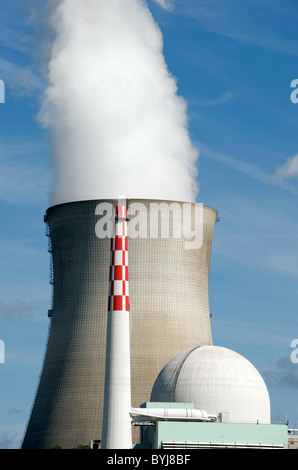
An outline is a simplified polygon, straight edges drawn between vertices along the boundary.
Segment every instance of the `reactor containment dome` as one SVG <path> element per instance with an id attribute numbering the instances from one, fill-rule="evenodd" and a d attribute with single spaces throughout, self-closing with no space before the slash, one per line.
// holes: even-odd
<path id="1" fill-rule="evenodd" d="M 207 410 L 209 414 L 217 415 L 224 421 L 235 423 L 249 423 L 270 424 L 270 400 L 267 388 L 262 377 L 255 367 L 245 358 L 232 350 L 222 347 L 207 345 L 188 350 L 176 356 L 165 365 L 158 376 L 153 387 L 151 397 L 151 402 L 185 402 L 194 403 L 195 408 Z"/>

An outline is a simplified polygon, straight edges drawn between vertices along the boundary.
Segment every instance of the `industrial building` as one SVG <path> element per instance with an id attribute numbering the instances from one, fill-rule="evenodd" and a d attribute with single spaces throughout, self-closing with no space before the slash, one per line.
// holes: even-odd
<path id="1" fill-rule="evenodd" d="M 168 362 L 161 371 L 154 384 L 151 396 L 151 403 L 143 405 L 148 412 L 136 417 L 142 427 L 142 444 L 148 448 L 163 449 L 233 448 L 278 449 L 288 449 L 288 430 L 287 425 L 271 424 L 270 398 L 265 382 L 255 367 L 245 358 L 236 352 L 229 349 L 212 345 L 193 348 L 178 355 Z M 201 416 L 195 418 L 189 413 L 180 413 L 184 410 L 190 409 L 201 410 Z M 162 408 L 166 411 L 162 414 L 155 411 Z M 175 416 L 175 409 L 180 411 Z M 167 410 L 173 410 L 170 415 Z"/>
<path id="2" fill-rule="evenodd" d="M 144 412 L 138 416 L 133 414 L 134 424 L 140 426 L 142 430 L 141 437 L 141 443 L 134 447 L 140 449 L 211 449 L 288 449 L 288 429 L 286 425 L 262 423 L 230 422 L 223 412 L 219 420 L 213 415 L 209 415 L 203 410 L 196 410 L 193 403 L 165 402 L 151 402 L 142 404 L 141 410 Z M 201 412 L 201 417 L 194 417 L 193 411 Z"/>
<path id="3" fill-rule="evenodd" d="M 209 308 L 209 267 L 214 226 L 218 219 L 216 210 L 206 206 L 173 201 L 132 199 L 127 202 L 129 210 L 126 217 L 128 246 L 117 254 L 111 239 L 113 228 L 110 208 L 119 207 L 116 200 L 88 200 L 62 204 L 48 208 L 45 218 L 51 258 L 50 281 L 52 285 L 52 304 L 49 309 L 50 327 L 40 379 L 22 446 L 25 449 L 42 449 L 54 447 L 72 448 L 92 442 L 107 445 L 105 430 L 111 417 L 110 395 L 112 388 L 105 385 L 105 373 L 109 372 L 107 358 L 111 359 L 112 368 L 115 353 L 107 341 L 114 319 L 107 323 L 111 309 L 111 270 L 115 269 L 115 257 L 124 255 L 121 269 L 129 269 L 123 278 L 118 278 L 119 283 L 125 283 L 127 323 L 118 323 L 117 335 L 129 326 L 130 334 L 126 335 L 124 367 L 129 374 L 129 394 L 130 406 L 126 406 L 133 437 L 127 447 L 153 449 L 210 448 L 288 448 L 288 431 L 286 425 L 272 425 L 270 421 L 270 400 L 267 388 L 260 374 L 248 360 L 236 352 L 213 344 Z M 118 351 L 118 381 L 113 368 L 117 400 L 121 397 L 123 377 Z"/>

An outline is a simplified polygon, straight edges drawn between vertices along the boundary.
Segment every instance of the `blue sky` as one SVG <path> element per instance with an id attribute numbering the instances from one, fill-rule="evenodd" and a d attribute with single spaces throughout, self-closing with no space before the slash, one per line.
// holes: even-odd
<path id="1" fill-rule="evenodd" d="M 163 34 L 165 59 L 171 73 L 176 77 L 179 93 L 187 102 L 191 140 L 200 151 L 198 177 L 200 188 L 197 202 L 217 208 L 220 220 L 215 229 L 210 268 L 210 307 L 214 344 L 231 348 L 248 358 L 263 375 L 270 393 L 273 423 L 289 419 L 289 426 L 298 428 L 298 365 L 291 362 L 291 341 L 298 337 L 298 215 L 297 211 L 298 189 L 298 105 L 291 101 L 291 82 L 298 77 L 298 44 L 297 40 L 298 6 L 295 0 L 178 0 L 170 2 L 156 0 L 147 3 Z M 41 72 L 40 59 L 42 55 L 41 26 L 34 9 L 36 1 L 12 0 L 8 2 L 0 0 L 0 78 L 5 82 L 5 103 L 0 103 L 0 250 L 1 258 L 0 281 L 0 338 L 5 344 L 5 363 L 0 365 L 0 448 L 18 448 L 22 439 L 37 385 L 49 327 L 47 312 L 50 305 L 49 262 L 43 217 L 48 206 L 53 174 L 51 144 L 44 129 L 40 127 L 37 116 L 45 83 Z"/>

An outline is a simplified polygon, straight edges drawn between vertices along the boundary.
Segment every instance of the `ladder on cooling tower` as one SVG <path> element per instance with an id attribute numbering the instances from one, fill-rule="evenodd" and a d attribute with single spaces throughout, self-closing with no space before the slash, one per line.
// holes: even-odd
<path id="1" fill-rule="evenodd" d="M 49 282 L 52 287 L 51 288 L 51 306 L 49 310 L 48 311 L 48 316 L 51 320 L 52 316 L 53 310 L 53 295 L 54 275 L 53 259 L 52 254 L 52 246 L 50 234 L 50 229 L 48 224 L 47 215 L 45 215 L 44 219 L 45 225 L 46 223 L 45 233 L 48 238 L 48 251 L 50 255 L 49 279 Z"/>

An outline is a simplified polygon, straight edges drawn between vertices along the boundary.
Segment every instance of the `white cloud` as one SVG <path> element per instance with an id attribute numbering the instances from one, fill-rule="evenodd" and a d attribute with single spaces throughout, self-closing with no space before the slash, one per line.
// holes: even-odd
<path id="1" fill-rule="evenodd" d="M 21 414 L 25 411 L 14 408 L 11 408 L 10 410 L 9 408 L 8 414 L 11 415 L 17 414 Z"/>
<path id="2" fill-rule="evenodd" d="M 15 436 L 13 436 L 11 437 L 4 433 L 0 435 L 0 449 L 8 449 L 12 447 L 15 442 Z"/>
<path id="3" fill-rule="evenodd" d="M 185 14 L 193 18 L 205 29 L 217 35 L 230 38 L 235 40 L 288 54 L 297 55 L 296 41 L 297 9 L 295 4 L 278 0 L 274 2 L 265 0 L 251 0 L 251 2 L 239 2 L 239 0 L 203 0 L 197 1 L 181 0 L 183 10 Z M 270 17 L 270 21 L 263 20 Z M 285 9 L 285 3 L 288 3 Z"/>
<path id="4" fill-rule="evenodd" d="M 225 196 L 220 209 L 220 222 L 217 227 L 213 245 L 213 250 L 217 256 L 221 256 L 242 265 L 272 272 L 283 276 L 298 277 L 298 255 L 297 251 L 298 229 L 298 223 L 291 218 L 291 213 L 284 213 L 284 206 L 277 205 L 273 199 L 269 206 L 266 199 L 243 197 L 237 194 L 237 198 Z"/>
<path id="5" fill-rule="evenodd" d="M 263 371 L 263 375 L 268 385 L 286 388 L 297 388 L 298 382 L 298 370 L 297 365 L 291 362 L 289 352 L 289 356 L 284 357 L 280 357 L 271 363 L 271 369 Z"/>
<path id="6" fill-rule="evenodd" d="M 6 202 L 14 204 L 22 204 L 26 203 L 35 204 L 46 200 L 50 187 L 52 174 L 50 169 L 46 166 L 47 164 L 43 158 L 38 159 L 38 156 L 45 154 L 46 149 L 44 145 L 37 143 L 19 142 L 21 143 L 9 143 L 0 145 L 0 199 Z"/>
<path id="7" fill-rule="evenodd" d="M 8 318 L 23 317 L 27 317 L 32 315 L 32 311 L 36 309 L 32 306 L 22 301 L 16 300 L 18 301 L 16 301 L 9 305 L 5 303 L 1 302 L 0 303 L 0 318 Z"/>
<path id="8" fill-rule="evenodd" d="M 272 178 L 274 182 L 280 182 L 287 178 L 298 178 L 298 154 L 295 155 L 295 156 L 289 159 L 288 160 L 284 165 L 277 169 Z"/>
<path id="9" fill-rule="evenodd" d="M 193 105 L 204 106 L 218 106 L 223 104 L 229 101 L 234 97 L 236 93 L 232 91 L 229 91 L 222 94 L 222 95 L 217 98 L 203 99 L 199 99 L 191 100 L 190 99 L 189 104 Z"/>
<path id="10" fill-rule="evenodd" d="M 262 169 L 245 161 L 236 158 L 230 155 L 210 148 L 200 141 L 197 145 L 200 151 L 201 158 L 207 158 L 211 159 L 255 180 L 259 181 L 265 184 L 272 185 L 277 182 L 281 182 L 281 188 L 293 194 L 297 195 L 298 191 L 296 187 L 287 183 L 283 183 L 282 180 L 290 176 L 298 176 L 298 154 L 282 168 L 273 176 Z"/>
<path id="11" fill-rule="evenodd" d="M 176 0 L 153 0 L 154 2 L 158 4 L 163 8 L 168 11 L 172 10 L 174 6 L 174 1 Z"/>
<path id="12" fill-rule="evenodd" d="M 265 172 L 259 168 L 244 161 L 239 160 L 235 158 L 230 155 L 219 152 L 210 148 L 201 142 L 198 145 L 201 153 L 201 157 L 206 157 L 216 161 L 229 167 L 252 178 L 260 181 L 266 183 L 270 182 L 270 176 Z"/>
<path id="13" fill-rule="evenodd" d="M 40 91 L 44 89 L 44 84 L 40 76 L 29 67 L 21 67 L 10 61 L 0 58 L 0 74 L 5 83 L 7 89 L 8 86 L 11 90 L 20 94 L 26 94 L 33 91 Z"/>
<path id="14" fill-rule="evenodd" d="M 9 2 L 5 2 L 5 7 L 2 2 L 0 21 L 0 45 L 8 49 L 26 54 L 28 51 L 30 46 L 31 36 L 28 30 L 28 26 L 30 23 L 30 19 L 28 9 L 28 2 L 33 0 L 20 1 L 16 0 Z"/>

